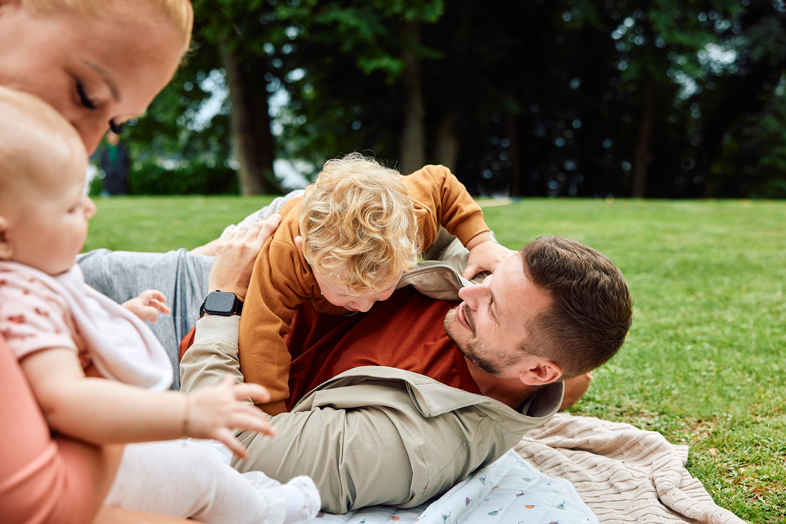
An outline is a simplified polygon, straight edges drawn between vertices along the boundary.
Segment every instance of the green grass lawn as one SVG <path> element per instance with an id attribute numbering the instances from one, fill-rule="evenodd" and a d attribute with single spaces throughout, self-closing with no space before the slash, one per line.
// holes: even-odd
<path id="1" fill-rule="evenodd" d="M 529 199 L 485 209 L 487 220 L 501 242 L 514 249 L 539 235 L 555 234 L 577 239 L 607 254 L 624 271 L 635 301 L 634 325 L 619 355 L 596 372 L 593 387 L 572 412 L 628 423 L 662 433 L 672 442 L 690 445 L 689 471 L 702 481 L 717 502 L 750 522 L 785 522 L 786 512 L 786 202 L 750 201 L 699 201 L 568 200 Z M 100 247 L 148 251 L 197 246 L 217 236 L 223 227 L 268 202 L 270 198 L 121 198 L 96 200 L 100 211 L 92 223 L 86 250 Z"/>

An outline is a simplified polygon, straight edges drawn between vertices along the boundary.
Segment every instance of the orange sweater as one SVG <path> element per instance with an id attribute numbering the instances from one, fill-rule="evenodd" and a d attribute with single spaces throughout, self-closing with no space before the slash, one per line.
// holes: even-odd
<path id="1" fill-rule="evenodd" d="M 240 367 L 246 381 L 263 385 L 270 393 L 272 401 L 260 407 L 272 415 L 286 410 L 285 402 L 289 395 L 288 381 L 291 358 L 284 340 L 298 306 L 309 301 L 318 312 L 340 314 L 347 311 L 332 305 L 325 300 L 309 266 L 294 241 L 299 232 L 300 199 L 293 199 L 285 204 L 280 211 L 282 220 L 274 235 L 265 243 L 256 260 L 240 321 L 239 340 Z M 418 231 L 422 242 L 421 251 L 427 249 L 435 240 L 441 225 L 465 244 L 477 235 L 489 231 L 480 208 L 453 174 L 446 167 L 430 165 L 402 178 L 413 204 L 418 223 Z"/>

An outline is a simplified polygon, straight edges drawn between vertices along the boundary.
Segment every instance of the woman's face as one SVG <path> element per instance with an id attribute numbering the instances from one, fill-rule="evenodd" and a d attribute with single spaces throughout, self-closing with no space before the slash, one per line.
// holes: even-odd
<path id="1" fill-rule="evenodd" d="M 0 84 L 37 95 L 58 110 L 76 129 L 82 138 L 88 151 L 92 152 L 111 125 L 118 125 L 142 115 L 157 93 L 169 82 L 180 60 L 185 37 L 157 8 L 144 1 L 115 2 L 98 17 L 64 10 L 50 13 L 34 14 L 23 8 L 18 0 L 0 0 Z"/>

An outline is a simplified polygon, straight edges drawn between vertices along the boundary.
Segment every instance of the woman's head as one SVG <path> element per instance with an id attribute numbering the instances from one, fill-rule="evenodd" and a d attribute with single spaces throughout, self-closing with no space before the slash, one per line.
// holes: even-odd
<path id="1" fill-rule="evenodd" d="M 190 0 L 0 0 L 0 84 L 36 95 L 57 109 L 77 130 L 89 152 L 94 149 L 107 129 L 141 115 L 156 95 L 170 80 L 190 41 L 192 20 Z"/>

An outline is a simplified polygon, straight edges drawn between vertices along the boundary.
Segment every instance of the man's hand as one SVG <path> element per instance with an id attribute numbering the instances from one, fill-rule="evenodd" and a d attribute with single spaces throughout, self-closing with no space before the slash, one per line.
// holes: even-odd
<path id="1" fill-rule="evenodd" d="M 279 214 L 275 214 L 265 220 L 246 226 L 231 226 L 215 242 L 215 257 L 209 278 L 209 290 L 219 290 L 234 293 L 240 300 L 244 300 L 248 287 L 255 260 L 264 243 L 278 226 L 281 218 Z"/>
<path id="2" fill-rule="evenodd" d="M 129 300 L 121 305 L 144 321 L 153 322 L 157 320 L 159 313 L 166 314 L 170 314 L 170 309 L 166 304 L 166 298 L 159 290 L 144 290 L 139 296 Z"/>
<path id="3" fill-rule="evenodd" d="M 498 263 L 514 252 L 495 241 L 490 233 L 483 233 L 473 238 L 466 246 L 469 250 L 469 256 L 467 266 L 463 274 L 463 278 L 471 279 L 480 272 L 485 271 L 492 272 Z"/>
<path id="4" fill-rule="evenodd" d="M 276 433 L 270 422 L 268 415 L 248 402 L 249 400 L 260 403 L 269 402 L 270 396 L 266 389 L 256 384 L 244 383 L 235 384 L 230 376 L 225 376 L 219 385 L 198 389 L 188 394 L 186 400 L 186 410 L 184 424 L 186 436 L 197 438 L 214 439 L 223 443 L 239 457 L 244 458 L 247 450 L 234 435 L 234 430 L 249 430 L 272 436 Z"/>

